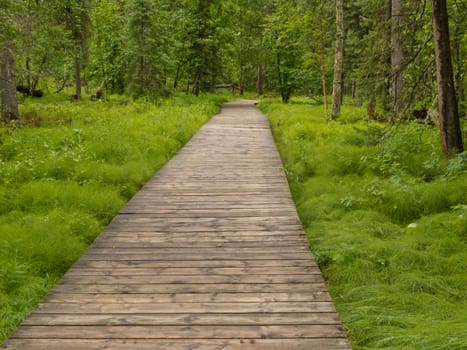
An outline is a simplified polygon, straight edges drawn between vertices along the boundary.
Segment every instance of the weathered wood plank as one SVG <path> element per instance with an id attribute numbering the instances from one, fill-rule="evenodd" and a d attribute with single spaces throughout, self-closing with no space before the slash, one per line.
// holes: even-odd
<path id="1" fill-rule="evenodd" d="M 153 275 L 148 275 L 78 275 L 65 275 L 62 279 L 63 283 L 82 284 L 147 284 L 149 280 L 153 284 L 225 284 L 229 283 L 234 284 L 238 283 L 243 284 L 256 284 L 260 283 L 277 284 L 315 283 L 324 281 L 321 274 L 289 275 L 198 275 Z"/>
<path id="2" fill-rule="evenodd" d="M 94 247 L 88 250 L 88 254 L 101 255 L 148 255 L 152 256 L 157 255 L 190 254 L 196 249 L 187 247 L 173 248 L 155 248 L 148 246 L 133 248 L 128 248 L 122 247 L 115 243 L 111 248 L 100 248 Z M 304 253 L 309 254 L 307 247 L 274 246 L 272 247 L 247 247 L 240 249 L 244 255 L 252 254 L 272 255 L 281 253 L 286 255 L 292 253 Z M 232 255 L 239 251 L 239 248 L 215 247 L 196 247 L 199 256 L 210 255 Z"/>
<path id="3" fill-rule="evenodd" d="M 118 269 L 131 267 L 138 268 L 216 268 L 241 268 L 266 267 L 270 268 L 279 267 L 299 267 L 318 266 L 314 260 L 277 260 L 273 259 L 269 260 L 189 260 L 179 260 L 181 261 L 171 260 L 167 261 L 163 260 L 120 260 L 116 261 L 112 260 L 87 260 L 83 258 L 76 262 L 73 268 L 112 268 Z"/>
<path id="4" fill-rule="evenodd" d="M 265 217 L 269 218 L 272 216 L 287 216 L 291 217 L 294 214 L 292 210 L 282 208 L 272 209 L 273 208 L 268 209 L 256 208 L 257 209 L 247 208 L 235 209 L 224 206 L 223 209 L 178 209 L 174 210 L 162 209 L 153 209 L 142 206 L 142 207 L 130 210 L 126 209 L 119 212 L 123 215 L 137 215 L 142 214 L 146 216 L 150 216 L 153 218 L 170 218 L 189 217 L 194 219 L 209 218 L 214 218 L 218 219 L 223 218 L 231 218 L 235 217 L 246 218 L 256 218 Z"/>
<path id="5" fill-rule="evenodd" d="M 288 239 L 291 237 L 306 237 L 303 231 L 298 229 L 276 230 L 258 230 L 254 231 L 246 229 L 228 230 L 216 230 L 196 231 L 182 230 L 178 231 L 162 230 L 146 230 L 135 227 L 131 230 L 125 231 L 118 228 L 106 228 L 104 231 L 107 235 L 100 235 L 97 239 L 107 240 L 116 237 L 127 237 L 137 239 L 140 237 L 145 238 L 152 238 L 163 237 L 168 239 L 173 238 L 201 238 L 205 237 L 211 239 L 236 239 L 241 241 L 245 238 L 250 237 L 263 240 L 268 238 L 273 239 Z"/>
<path id="6" fill-rule="evenodd" d="M 341 350 L 351 348 L 345 338 L 290 339 L 221 339 L 217 340 L 213 339 L 201 339 L 197 340 L 193 339 L 174 340 L 160 339 L 88 339 L 58 339 L 50 338 L 48 339 L 14 339 L 6 345 L 5 349 L 10 350 L 17 349 L 46 350 L 100 350 L 104 349 L 121 350 L 135 349 L 142 350 L 168 349 L 173 350 L 287 350 Z"/>
<path id="7" fill-rule="evenodd" d="M 285 293 L 292 290 L 296 292 L 312 293 L 323 288 L 324 284 L 320 282 L 316 283 L 282 284 L 259 283 L 253 284 L 234 284 L 230 283 L 224 284 L 215 284 L 217 285 L 198 283 L 200 284 L 151 284 L 149 280 L 146 284 L 135 284 L 131 285 L 125 284 L 86 284 L 60 283 L 54 287 L 54 291 L 65 293 L 102 293 L 106 294 L 110 293 L 121 294 L 135 294 L 140 293 L 144 294 L 151 293 L 160 293 L 164 294 L 169 293 L 210 293 L 214 292 L 219 293 Z"/>
<path id="8" fill-rule="evenodd" d="M 324 325 L 328 324 L 339 325 L 340 321 L 335 313 L 259 313 L 237 314 L 233 313 L 225 314 L 220 313 L 216 314 L 199 313 L 193 314 L 186 313 L 178 314 L 101 314 L 47 314 L 33 313 L 23 324 L 33 326 L 44 326 L 51 325 L 58 326 L 62 325 L 67 326 L 78 326 L 82 325 L 95 326 L 128 325 L 138 326 L 139 325 L 149 326 L 162 325 L 277 325 L 310 325 L 315 324 Z"/>
<path id="9" fill-rule="evenodd" d="M 111 260 L 115 261 L 122 260 L 135 260 L 133 261 L 142 260 L 163 260 L 167 261 L 174 260 L 192 260 L 190 261 L 199 260 L 261 260 L 301 260 L 312 261 L 311 255 L 307 252 L 287 253 L 276 253 L 278 254 L 270 253 L 263 254 L 255 253 L 242 253 L 240 249 L 238 253 L 221 253 L 217 252 L 202 254 L 191 253 L 191 254 L 164 253 L 152 254 L 144 254 L 144 252 L 140 252 L 139 254 L 102 254 L 89 252 L 82 258 L 86 260 Z"/>
<path id="10" fill-rule="evenodd" d="M 243 243 L 238 240 L 213 240 L 193 237 L 180 239 L 160 238 L 159 239 L 150 237 L 145 239 L 134 239 L 131 237 L 122 238 L 112 237 L 112 239 L 98 241 L 94 243 L 94 248 L 113 248 L 117 247 L 124 248 L 135 248 L 143 246 L 156 246 L 159 248 L 185 248 L 189 247 L 194 248 L 232 248 L 279 247 L 277 248 L 285 247 L 289 248 L 306 243 L 305 238 L 299 238 L 295 239 L 291 238 L 287 240 L 283 239 L 271 239 L 267 237 L 262 240 L 245 237 Z"/>
<path id="11" fill-rule="evenodd" d="M 212 339 L 237 338 L 250 339 L 262 339 L 267 338 L 271 339 L 280 338 L 330 338 L 343 337 L 344 333 L 340 325 L 291 325 L 269 326 L 258 325 L 238 326 L 211 325 L 205 326 L 194 325 L 172 326 L 95 326 L 91 327 L 85 326 L 22 326 L 14 336 L 18 338 L 33 338 L 35 339 L 56 337 L 61 338 L 60 332 L 64 332 L 67 339 L 185 339 L 203 339 L 207 338 Z"/>
<path id="12" fill-rule="evenodd" d="M 193 234 L 201 233 L 214 232 L 219 233 L 237 231 L 246 231 L 269 232 L 270 230 L 276 232 L 280 231 L 284 232 L 291 231 L 295 231 L 301 229 L 301 225 L 280 225 L 267 223 L 257 224 L 250 223 L 230 225 L 228 227 L 217 224 L 213 224 L 212 226 L 199 226 L 195 223 L 165 223 L 161 220 L 160 222 L 151 224 L 152 223 L 140 223 L 137 225 L 130 223 L 124 222 L 117 225 L 116 223 L 111 223 L 108 227 L 109 230 L 123 232 L 145 231 L 147 232 L 156 231 L 171 232 L 176 233 L 181 232 L 185 233 L 190 232 Z"/>
<path id="13" fill-rule="evenodd" d="M 190 247 L 157 247 L 141 246 L 137 248 L 128 248 L 122 247 L 117 244 L 109 248 L 98 248 L 94 246 L 88 250 L 88 253 L 93 254 L 107 254 L 111 255 L 124 254 L 147 254 L 151 255 L 162 254 L 177 254 L 192 253 L 194 249 Z M 274 246 L 270 247 L 243 247 L 240 252 L 247 254 L 275 254 L 281 252 L 287 253 L 291 252 L 304 253 L 309 254 L 308 247 L 304 246 Z M 224 247 L 210 247 L 204 248 L 200 247 L 196 247 L 196 251 L 199 255 L 210 254 L 235 254 L 240 250 L 236 247 L 232 248 Z"/>
<path id="14" fill-rule="evenodd" d="M 95 303 L 89 304 L 65 303 L 39 303 L 35 311 L 38 313 L 74 313 L 72 314 L 85 313 L 137 314 L 180 313 L 256 313 L 279 312 L 313 312 L 317 313 L 324 312 L 335 312 L 332 302 L 326 301 L 314 301 L 312 302 L 273 302 L 251 303 L 171 303 L 137 304 L 133 303 L 129 304 L 99 304 Z"/>
<path id="15" fill-rule="evenodd" d="M 324 290 L 313 292 L 306 292 L 299 293 L 295 292 L 283 293 L 193 293 L 156 294 L 154 293 L 144 294 L 114 294 L 92 293 L 67 293 L 51 292 L 44 300 L 44 302 L 51 303 L 55 302 L 64 303 L 108 303 L 113 304 L 120 303 L 124 304 L 139 303 L 147 304 L 156 303 L 204 303 L 208 302 L 237 303 L 284 302 L 323 301 L 330 301 L 329 294 Z"/>
<path id="16" fill-rule="evenodd" d="M 81 268 L 74 267 L 67 272 L 67 277 L 88 276 L 100 276 L 104 275 L 111 276 L 161 276 L 165 275 L 178 276 L 178 275 L 185 276 L 193 275 L 202 277 L 207 275 L 211 276 L 222 275 L 228 276 L 245 275 L 300 275 L 321 274 L 320 270 L 317 266 L 313 267 L 273 267 L 231 268 L 227 267 L 207 268 L 196 268 L 192 267 L 176 268 L 169 267 L 163 268 L 122 268 L 118 269 L 112 268 L 92 268 L 94 269 L 79 267 Z"/>
<path id="17" fill-rule="evenodd" d="M 300 222 L 296 216 L 288 215 L 265 216 L 215 217 L 211 216 L 203 217 L 198 217 L 189 215 L 185 217 L 181 216 L 175 217 L 165 217 L 158 221 L 157 215 L 152 215 L 149 213 L 141 213 L 139 214 L 122 214 L 115 217 L 112 223 L 118 225 L 122 223 L 145 223 L 153 225 L 156 225 L 161 222 L 168 224 L 182 224 L 186 223 L 191 224 L 194 222 L 198 224 L 202 224 L 208 226 L 211 224 L 224 225 L 228 227 L 230 225 L 258 225 L 263 223 L 267 223 L 271 225 L 284 226 L 300 226 Z"/>

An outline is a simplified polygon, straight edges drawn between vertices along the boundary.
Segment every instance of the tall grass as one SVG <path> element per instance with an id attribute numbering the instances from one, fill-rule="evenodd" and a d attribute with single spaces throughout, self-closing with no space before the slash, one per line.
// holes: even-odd
<path id="1" fill-rule="evenodd" d="M 41 100 L 27 99 L 21 104 L 21 120 L 16 124 L 0 126 L 0 344 L 47 291 L 83 252 L 124 204 L 159 168 L 173 156 L 210 117 L 218 112 L 220 104 L 227 98 L 215 96 L 182 96 L 153 102 L 147 101 L 133 101 L 125 97 L 111 97 L 105 101 L 72 103 L 63 98 L 48 96 Z"/>
<path id="2" fill-rule="evenodd" d="M 391 128 L 367 121 L 363 109 L 348 106 L 343 109 L 341 118 L 336 121 L 326 120 L 323 107 L 303 99 L 298 103 L 283 105 L 274 100 L 263 100 L 259 105 L 270 119 L 301 219 L 307 232 L 311 247 L 322 269 L 338 311 L 355 349 L 467 349 L 467 158 L 465 153 L 447 162 L 442 158 L 439 146 L 438 131 L 434 127 L 410 123 Z"/>

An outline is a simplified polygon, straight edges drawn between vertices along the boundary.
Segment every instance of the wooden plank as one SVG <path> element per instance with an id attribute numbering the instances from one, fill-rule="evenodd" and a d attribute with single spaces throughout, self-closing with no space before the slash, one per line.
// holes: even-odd
<path id="1" fill-rule="evenodd" d="M 141 275 L 150 276 L 160 276 L 167 275 L 176 276 L 180 275 L 184 276 L 193 275 L 195 276 L 218 275 L 232 276 L 241 275 L 300 275 L 321 274 L 320 269 L 316 266 L 309 266 L 305 267 L 251 267 L 239 268 L 223 267 L 211 268 L 207 267 L 201 268 L 190 267 L 176 268 L 171 267 L 159 268 L 140 268 L 130 267 L 117 269 L 113 268 L 92 268 L 74 267 L 67 272 L 67 277 L 76 276 L 91 276 L 95 275 L 100 276 L 104 275 L 115 276 L 137 276 Z"/>
<path id="2" fill-rule="evenodd" d="M 18 330 L 15 337 L 20 338 L 31 338 L 35 339 L 48 338 L 62 338 L 61 332 L 65 333 L 67 339 L 145 339 L 202 339 L 206 338 L 213 339 L 235 338 L 252 339 L 299 338 L 308 338 L 343 337 L 344 333 L 340 325 L 291 325 L 269 326 L 258 325 L 238 326 L 211 325 L 205 326 L 194 325 L 172 326 L 95 326 L 91 327 L 85 326 L 29 326 L 25 325 Z"/>
<path id="3" fill-rule="evenodd" d="M 272 267 L 297 267 L 318 266 L 314 260 L 277 260 L 273 259 L 269 260 L 183 260 L 179 261 L 173 260 L 169 261 L 151 260 L 120 260 L 116 261 L 102 260 L 87 260 L 83 258 L 75 263 L 74 267 L 93 268 L 108 268 L 112 267 L 118 269 L 131 267 L 138 268 L 183 268 L 187 267 L 194 268 L 219 268 Z"/>
<path id="4" fill-rule="evenodd" d="M 261 224 L 250 224 L 252 223 L 229 225 L 228 227 L 220 225 L 204 226 L 200 226 L 195 223 L 178 223 L 166 224 L 161 221 L 157 223 L 133 224 L 124 222 L 119 224 L 113 223 L 109 224 L 108 229 L 112 231 L 125 232 L 145 231 L 148 232 L 154 231 L 171 232 L 175 233 L 179 232 L 196 234 L 201 233 L 213 232 L 217 233 L 237 231 L 249 231 L 266 232 L 275 231 L 273 232 L 283 231 L 283 232 L 300 230 L 302 225 L 281 225 L 265 223 Z"/>
<path id="5" fill-rule="evenodd" d="M 104 349 L 121 350 L 135 349 L 142 350 L 168 349 L 173 350 L 310 350 L 314 349 L 321 350 L 338 350 L 349 349 L 350 347 L 346 339 L 342 338 L 290 339 L 221 339 L 201 339 L 197 340 L 191 339 L 174 340 L 160 339 L 65 339 L 14 339 L 6 345 L 5 350 L 21 350 L 25 349 L 36 350 L 61 350 L 65 349 L 70 350 L 100 350 Z"/>
<path id="6" fill-rule="evenodd" d="M 262 255 L 281 253 L 303 253 L 310 254 L 307 246 L 286 246 L 258 247 L 245 247 L 239 248 L 235 247 L 231 248 L 218 246 L 220 247 L 208 247 L 204 248 L 200 247 L 196 247 L 196 253 L 199 255 L 223 254 L 227 255 L 232 254 L 264 254 Z M 156 246 L 152 247 L 144 246 L 127 248 L 115 244 L 110 248 L 99 248 L 94 246 L 88 250 L 88 254 L 119 255 L 132 255 L 136 254 L 141 255 L 176 254 L 193 253 L 194 249 L 191 247 L 160 247 Z"/>
<path id="7" fill-rule="evenodd" d="M 172 231 L 171 229 L 161 230 L 146 230 L 135 227 L 131 230 L 127 231 L 121 230 L 118 228 L 111 228 L 107 227 L 104 231 L 104 234 L 97 238 L 105 240 L 115 237 L 129 237 L 134 239 L 151 237 L 178 238 L 207 238 L 215 240 L 216 239 L 235 239 L 243 241 L 244 238 L 250 237 L 262 240 L 269 238 L 273 240 L 282 238 L 287 239 L 291 237 L 306 237 L 303 231 L 299 229 L 275 230 L 259 230 L 237 229 L 223 230 L 219 229 L 215 230 L 206 230 L 192 231 L 188 230 Z"/>
<path id="8" fill-rule="evenodd" d="M 283 284 L 258 283 L 254 284 L 230 284 L 232 283 L 223 284 L 209 285 L 200 283 L 198 284 L 152 284 L 148 282 L 145 284 L 134 284 L 130 285 L 126 284 L 75 284 L 68 282 L 56 285 L 53 290 L 62 293 L 106 293 L 129 294 L 140 293 L 144 294 L 151 293 L 210 293 L 214 291 L 218 293 L 277 293 L 288 292 L 292 290 L 299 292 L 312 292 L 323 288 L 321 282 L 317 283 Z"/>
<path id="9" fill-rule="evenodd" d="M 247 253 L 217 253 L 198 254 L 194 253 L 186 254 L 175 253 L 143 254 L 145 252 L 141 252 L 138 254 L 103 254 L 88 252 L 86 254 L 83 258 L 85 260 L 104 260 L 106 261 L 111 260 L 115 261 L 124 260 L 132 260 L 136 261 L 141 260 L 155 260 L 153 261 L 162 260 L 168 261 L 175 260 L 179 261 L 182 260 L 191 260 L 189 261 L 200 260 L 242 260 L 300 260 L 313 261 L 309 252 L 303 251 L 305 252 L 276 253 L 278 254 L 270 253 L 263 254 Z"/>
<path id="10" fill-rule="evenodd" d="M 33 326 L 44 326 L 49 325 L 58 326 L 62 325 L 67 326 L 78 326 L 82 325 L 95 326 L 126 325 L 141 325 L 145 326 L 164 325 L 277 325 L 307 325 L 309 324 L 324 325 L 328 324 L 339 325 L 340 321 L 335 313 L 260 313 L 238 314 L 233 313 L 225 314 L 209 314 L 205 313 L 201 314 L 191 314 L 187 313 L 177 314 L 129 314 L 125 315 L 117 314 L 45 314 L 33 313 L 23 324 Z"/>
<path id="11" fill-rule="evenodd" d="M 94 303 L 90 304 L 68 303 L 39 303 L 36 308 L 35 312 L 40 313 L 74 313 L 72 314 L 85 313 L 137 314 L 180 313 L 245 313 L 290 312 L 288 313 L 313 312 L 317 313 L 326 312 L 335 312 L 332 302 L 326 301 L 314 301 L 312 302 L 273 302 L 251 303 L 161 303 L 145 304 L 141 303 L 137 304 L 133 303 L 129 304 L 100 304 Z"/>
<path id="12" fill-rule="evenodd" d="M 224 208 L 220 210 L 212 209 L 196 210 L 198 209 L 178 209 L 174 210 L 160 209 L 153 209 L 145 207 L 141 207 L 139 208 L 130 210 L 126 209 L 121 211 L 120 214 L 125 215 L 137 215 L 141 214 L 146 215 L 151 215 L 152 218 L 170 218 L 189 217 L 194 219 L 207 218 L 214 218 L 218 219 L 223 218 L 231 218 L 235 217 L 246 218 L 256 218 L 265 217 L 269 218 L 272 216 L 288 216 L 292 217 L 293 211 L 281 208 L 275 209 L 264 209 L 260 208 L 254 209 L 249 208 L 243 209 Z"/>
<path id="13" fill-rule="evenodd" d="M 265 224 L 283 226 L 289 225 L 293 226 L 300 225 L 298 217 L 285 216 L 263 217 L 252 217 L 248 216 L 242 217 L 180 217 L 168 217 L 161 219 L 153 217 L 149 214 L 131 215 L 133 214 L 121 214 L 114 218 L 111 225 L 130 224 L 134 226 L 154 226 L 163 225 L 165 226 L 174 224 L 175 225 L 182 225 L 184 224 L 211 227 L 211 225 L 228 226 L 233 225 L 244 226 Z"/>
<path id="14" fill-rule="evenodd" d="M 65 275 L 62 279 L 63 283 L 82 284 L 147 284 L 149 280 L 153 284 L 194 284 L 198 283 L 203 284 L 238 284 L 259 284 L 257 283 L 280 284 L 311 283 L 323 282 L 322 274 L 296 275 L 246 275 L 242 274 L 240 275 L 150 275 L 79 275 Z"/>
<path id="15" fill-rule="evenodd" d="M 126 304 L 137 303 L 149 304 L 154 303 L 204 303 L 209 302 L 234 303 L 240 303 L 281 302 L 325 301 L 330 301 L 329 295 L 324 289 L 319 291 L 279 293 L 219 293 L 215 292 L 207 293 L 188 293 L 158 294 L 154 293 L 142 294 L 115 294 L 93 293 L 63 293 L 53 292 L 48 294 L 43 302 L 52 303 L 56 302 L 63 303 L 97 303 L 104 304 L 109 303 L 113 304 L 118 303 Z"/>
<path id="16" fill-rule="evenodd" d="M 264 241 L 257 238 L 244 237 L 242 243 L 238 240 L 231 240 L 196 238 L 197 237 L 179 239 L 161 238 L 154 238 L 150 237 L 145 239 L 135 239 L 130 236 L 125 238 L 119 237 L 111 237 L 106 240 L 100 240 L 94 243 L 93 247 L 98 248 L 113 248 L 117 247 L 124 248 L 135 248 L 143 246 L 156 246 L 159 248 L 217 248 L 249 248 L 262 247 L 269 248 L 274 247 L 278 248 L 285 247 L 289 248 L 296 247 L 307 243 L 304 238 L 298 238 L 281 239 L 279 240 L 266 237 Z"/>

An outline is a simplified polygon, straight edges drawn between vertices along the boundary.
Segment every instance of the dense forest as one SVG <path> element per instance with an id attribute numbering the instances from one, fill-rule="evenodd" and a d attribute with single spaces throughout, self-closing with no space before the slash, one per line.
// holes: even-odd
<path id="1" fill-rule="evenodd" d="M 2 1 L 0 16 L 3 116 L 16 117 L 11 90 L 15 87 L 24 94 L 39 96 L 60 91 L 71 85 L 76 88 L 72 98 L 81 99 L 83 89 L 95 98 L 101 97 L 103 92 L 147 96 L 165 96 L 177 91 L 197 94 L 224 88 L 240 92 L 280 93 L 283 102 L 288 102 L 292 94 L 309 95 L 321 100 L 329 110 L 329 117 L 338 117 L 344 94 L 350 96 L 353 104 L 366 104 L 371 118 L 393 121 L 413 118 L 428 119 L 438 117 L 436 106 L 439 98 L 440 126 L 445 154 L 463 151 L 459 119 L 465 116 L 466 102 L 466 65 L 465 2 L 456 0 L 409 1 L 393 0 L 324 1 L 320 0 L 287 1 L 283 0 L 236 0 L 230 1 L 208 0 L 191 1 L 143 0 L 65 0 Z"/>

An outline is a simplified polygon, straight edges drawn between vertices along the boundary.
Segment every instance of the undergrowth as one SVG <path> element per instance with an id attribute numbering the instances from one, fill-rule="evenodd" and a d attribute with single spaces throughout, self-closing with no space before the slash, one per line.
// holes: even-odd
<path id="1" fill-rule="evenodd" d="M 326 279 L 337 309 L 355 349 L 467 349 L 467 153 L 462 154 L 446 162 L 441 155 L 438 132 L 435 127 L 413 123 L 402 124 L 391 128 L 365 120 L 366 110 L 354 107 L 344 107 L 340 118 L 336 121 L 326 120 L 323 106 L 304 100 L 284 105 L 275 100 L 264 99 L 259 106 L 269 117 L 299 213 L 314 253 Z"/>
<path id="2" fill-rule="evenodd" d="M 171 158 L 212 115 L 216 114 L 225 97 L 213 96 L 194 97 L 182 96 L 153 102 L 147 101 L 133 101 L 125 97 L 111 97 L 105 101 L 72 103 L 63 98 L 47 96 L 40 100 L 28 99 L 21 104 L 21 119 L 16 123 L 0 126 L 0 344 L 96 237 L 125 203 L 159 168 Z"/>

